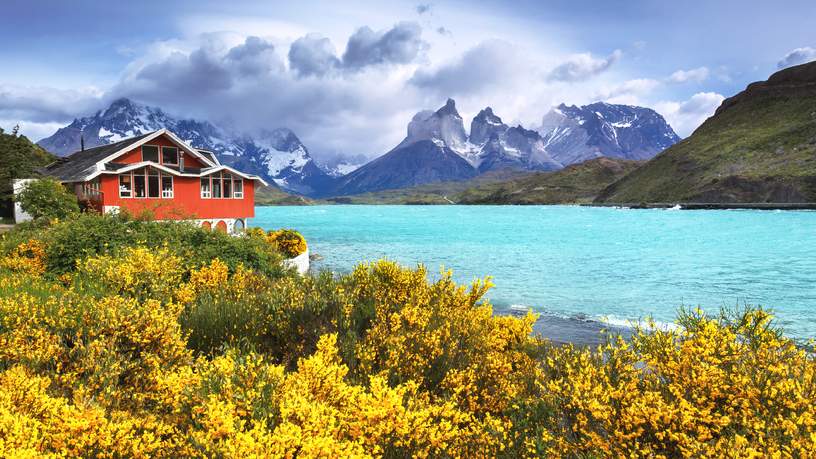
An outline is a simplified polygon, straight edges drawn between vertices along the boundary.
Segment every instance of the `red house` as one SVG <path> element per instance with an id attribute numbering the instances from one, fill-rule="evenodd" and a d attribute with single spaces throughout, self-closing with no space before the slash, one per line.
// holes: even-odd
<path id="1" fill-rule="evenodd" d="M 42 172 L 73 188 L 82 204 L 104 212 L 114 212 L 124 209 L 135 214 L 149 212 L 157 220 L 192 220 L 205 227 L 232 233 L 242 231 L 246 226 L 248 218 L 254 217 L 254 197 L 256 184 L 267 185 L 260 177 L 244 173 L 220 163 L 213 152 L 194 148 L 166 129 L 161 130 L 102 146 L 80 150 L 49 165 Z"/>

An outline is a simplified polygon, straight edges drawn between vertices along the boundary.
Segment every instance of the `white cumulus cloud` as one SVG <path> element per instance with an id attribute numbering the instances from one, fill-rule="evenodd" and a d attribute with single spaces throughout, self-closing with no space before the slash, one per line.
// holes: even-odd
<path id="1" fill-rule="evenodd" d="M 695 94 L 685 101 L 666 101 L 657 103 L 654 108 L 663 115 L 678 135 L 682 137 L 687 137 L 709 117 L 710 117 L 725 98 L 720 94 L 712 92 L 701 92 Z"/>
<path id="2" fill-rule="evenodd" d="M 801 47 L 793 50 L 786 54 L 777 64 L 778 68 L 781 69 L 797 65 L 816 60 L 816 49 L 809 47 Z"/>
<path id="3" fill-rule="evenodd" d="M 678 83 L 695 82 L 699 83 L 705 81 L 709 77 L 710 73 L 709 69 L 705 66 L 688 70 L 677 70 L 669 76 L 668 81 L 672 83 Z"/>

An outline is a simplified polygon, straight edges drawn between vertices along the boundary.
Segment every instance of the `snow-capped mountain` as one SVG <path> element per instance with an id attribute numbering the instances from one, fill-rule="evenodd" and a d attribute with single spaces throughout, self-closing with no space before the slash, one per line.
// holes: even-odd
<path id="1" fill-rule="evenodd" d="M 416 114 L 408 124 L 406 138 L 385 155 L 366 164 L 339 180 L 333 194 L 342 195 L 414 186 L 432 182 L 466 179 L 490 170 L 506 169 L 539 170 L 557 170 L 564 166 L 551 158 L 539 133 L 519 126 L 509 127 L 488 107 L 481 111 L 471 122 L 470 136 L 465 130 L 463 120 L 456 108 L 454 100 L 448 99 L 444 106 L 435 111 L 424 110 Z"/>
<path id="2" fill-rule="evenodd" d="M 501 118 L 494 114 L 491 107 L 486 107 L 472 120 L 469 141 L 471 151 L 477 151 L 476 155 L 472 157 L 471 164 L 481 172 L 492 170 L 511 168 L 534 170 L 556 170 L 562 168 L 561 164 L 551 158 L 545 147 L 543 140 L 538 132 L 526 129 L 519 125 L 515 127 L 510 127 L 502 122 Z"/>
<path id="3" fill-rule="evenodd" d="M 648 108 L 598 102 L 580 107 L 562 104 L 554 108 L 543 117 L 541 126 L 538 130 L 543 139 L 545 148 L 552 158 L 565 166 L 601 156 L 628 159 L 643 160 L 648 159 L 681 140 L 661 115 Z"/>
<path id="4" fill-rule="evenodd" d="M 362 166 L 351 173 L 339 179 L 332 194 L 344 195 L 414 186 L 434 182 L 466 179 L 476 175 L 477 171 L 471 162 L 477 159 L 477 154 L 469 142 L 463 126 L 463 122 L 452 99 L 448 99 L 447 103 L 436 111 L 421 111 L 414 116 L 408 125 L 406 138 L 393 149 L 384 155 Z"/>
<path id="5" fill-rule="evenodd" d="M 349 156 L 343 155 L 337 155 L 333 157 L 318 160 L 318 166 L 331 177 L 340 177 L 349 174 L 371 160 L 362 154 Z"/>
<path id="6" fill-rule="evenodd" d="M 84 139 L 86 148 L 107 144 L 166 127 L 194 147 L 214 151 L 222 163 L 239 167 L 250 173 L 257 174 L 286 189 L 304 194 L 314 194 L 329 186 L 332 179 L 314 163 L 307 149 L 291 130 L 282 128 L 266 131 L 255 137 L 234 133 L 215 126 L 209 122 L 189 119 L 178 119 L 168 115 L 159 108 L 147 106 L 123 98 L 116 100 L 105 110 L 91 116 L 75 119 L 70 125 L 59 129 L 55 134 L 37 142 L 40 146 L 62 157 L 80 149 L 80 133 Z"/>

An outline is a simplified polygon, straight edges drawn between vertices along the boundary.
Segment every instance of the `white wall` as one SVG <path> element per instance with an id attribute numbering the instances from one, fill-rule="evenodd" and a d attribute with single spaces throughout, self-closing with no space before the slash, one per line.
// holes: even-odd
<path id="1" fill-rule="evenodd" d="M 16 223 L 20 223 L 22 222 L 29 221 L 33 218 L 30 215 L 23 211 L 19 203 L 16 202 L 16 197 L 28 184 L 37 179 L 15 179 L 13 182 L 13 194 L 15 198 L 14 207 L 14 218 Z"/>

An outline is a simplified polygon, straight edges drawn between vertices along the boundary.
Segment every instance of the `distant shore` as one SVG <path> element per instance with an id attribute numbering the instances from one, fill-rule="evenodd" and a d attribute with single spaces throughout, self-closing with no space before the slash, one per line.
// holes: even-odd
<path id="1" fill-rule="evenodd" d="M 681 210 L 713 210 L 736 209 L 767 210 L 816 210 L 816 203 L 587 203 L 579 205 L 591 207 L 623 207 L 635 209 L 673 208 L 679 205 Z"/>

